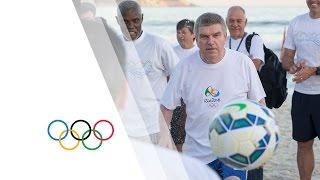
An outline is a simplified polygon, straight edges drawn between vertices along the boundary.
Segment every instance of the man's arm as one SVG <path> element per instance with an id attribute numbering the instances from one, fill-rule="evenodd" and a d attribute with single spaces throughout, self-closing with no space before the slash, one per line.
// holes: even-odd
<path id="1" fill-rule="evenodd" d="M 257 71 L 259 71 L 261 66 L 262 66 L 263 62 L 261 59 L 252 59 L 253 62 Z"/>
<path id="2" fill-rule="evenodd" d="M 265 106 L 266 105 L 265 98 L 261 98 L 263 99 L 259 100 L 259 103 Z"/>
<path id="3" fill-rule="evenodd" d="M 171 74 L 169 83 L 168 84 L 165 91 L 162 96 L 160 103 L 161 116 L 160 119 L 160 138 L 159 145 L 170 148 L 175 147 L 172 142 L 173 142 L 171 136 L 169 129 L 170 129 L 170 125 L 173 112 L 173 109 L 180 105 L 181 93 L 180 87 L 182 86 L 181 76 L 180 74 L 181 68 L 176 68 L 174 73 Z"/>
<path id="4" fill-rule="evenodd" d="M 264 63 L 264 55 L 265 57 L 263 42 L 262 38 L 259 36 L 257 35 L 252 37 L 252 42 L 249 55 L 250 58 L 253 62 L 257 71 L 259 71 Z"/>
<path id="5" fill-rule="evenodd" d="M 165 122 L 167 126 L 167 128 L 171 129 L 170 128 L 170 125 L 172 117 L 173 111 L 174 110 L 167 109 L 165 106 L 161 105 L 160 104 L 160 108 L 164 118 Z"/>
<path id="6" fill-rule="evenodd" d="M 264 91 L 263 87 L 257 72 L 253 63 L 249 61 L 248 62 L 248 72 L 250 79 L 249 77 L 249 82 L 246 83 L 249 83 L 248 99 L 251 99 L 256 101 L 258 100 L 260 104 L 265 105 L 265 98 L 264 98 L 266 95 Z"/>
<path id="7" fill-rule="evenodd" d="M 290 24 L 287 32 L 284 30 L 282 43 L 281 50 L 280 58 L 282 63 L 282 67 L 287 71 L 292 74 L 296 73 L 300 68 L 298 64 L 296 66 L 294 62 L 295 52 L 296 54 L 295 48 L 296 50 L 295 43 L 293 37 L 294 37 L 293 33 L 293 29 L 290 22 Z"/>
<path id="8" fill-rule="evenodd" d="M 287 49 L 288 48 L 283 48 L 281 51 L 281 57 L 282 67 L 290 73 L 292 74 L 296 73 L 299 69 L 299 68 L 301 68 L 294 64 L 294 62 L 295 50 Z"/>
<path id="9" fill-rule="evenodd" d="M 159 144 L 160 146 L 175 150 L 176 149 L 171 136 L 170 131 L 171 128 L 170 127 L 173 111 L 174 110 L 167 109 L 165 106 L 161 105 L 160 106 L 160 107 L 162 114 L 160 118 L 160 135 Z"/>

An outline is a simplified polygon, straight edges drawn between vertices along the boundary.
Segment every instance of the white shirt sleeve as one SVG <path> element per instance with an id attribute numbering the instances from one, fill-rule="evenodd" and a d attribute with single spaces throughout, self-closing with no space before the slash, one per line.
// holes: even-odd
<path id="1" fill-rule="evenodd" d="M 253 59 L 259 59 L 263 61 L 264 64 L 265 60 L 264 55 L 265 57 L 265 55 L 263 47 L 263 41 L 261 37 L 257 35 L 256 35 L 254 36 L 253 36 L 251 44 L 250 52 L 249 55 L 250 53 L 250 58 Z"/>
<path id="2" fill-rule="evenodd" d="M 265 93 L 261 82 L 255 67 L 252 61 L 248 61 L 248 72 L 247 70 L 248 76 L 246 77 L 250 78 L 248 80 L 249 84 L 248 99 L 259 101 L 263 98 L 267 96 L 266 95 Z"/>
<path id="3" fill-rule="evenodd" d="M 289 25 L 287 32 L 286 37 L 284 44 L 284 48 L 285 48 L 289 49 L 294 50 L 296 49 L 294 41 L 293 30 L 293 25 L 294 27 L 293 23 L 294 25 L 293 20 Z"/>
<path id="4" fill-rule="evenodd" d="M 174 110 L 176 107 L 181 105 L 182 91 L 182 85 L 183 87 L 182 80 L 182 67 L 180 63 L 175 69 L 171 76 L 168 84 L 162 97 L 160 101 L 160 105 L 161 104 L 167 108 L 167 109 Z"/>
<path id="5" fill-rule="evenodd" d="M 168 76 L 172 74 L 173 70 L 179 61 L 179 59 L 175 52 L 170 44 L 164 41 L 162 45 L 161 52 L 161 60 L 164 67 L 164 69 L 166 76 Z"/>

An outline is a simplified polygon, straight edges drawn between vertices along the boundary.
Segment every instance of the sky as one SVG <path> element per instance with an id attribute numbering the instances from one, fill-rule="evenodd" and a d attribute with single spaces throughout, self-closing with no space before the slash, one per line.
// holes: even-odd
<path id="1" fill-rule="evenodd" d="M 272 7 L 306 7 L 306 3 L 305 0 L 188 0 L 191 2 L 198 5 L 207 6 L 226 6 L 235 5 L 248 6 L 267 7 L 265 6 Z"/>

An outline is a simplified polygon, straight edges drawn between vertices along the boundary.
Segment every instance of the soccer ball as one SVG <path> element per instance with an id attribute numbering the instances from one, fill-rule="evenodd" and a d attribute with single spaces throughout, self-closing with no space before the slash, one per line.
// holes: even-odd
<path id="1" fill-rule="evenodd" d="M 209 127 L 209 141 L 214 154 L 225 164 L 236 169 L 247 170 L 254 169 L 264 165 L 273 155 L 277 147 L 279 140 L 279 129 L 274 120 L 274 114 L 267 108 L 255 102 L 247 100 L 243 100 L 241 101 L 233 101 L 225 106 L 213 117 Z"/>

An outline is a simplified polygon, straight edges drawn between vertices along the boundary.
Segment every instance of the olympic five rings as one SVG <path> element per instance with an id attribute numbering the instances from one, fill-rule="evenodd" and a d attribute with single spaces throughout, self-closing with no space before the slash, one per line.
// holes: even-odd
<path id="1" fill-rule="evenodd" d="M 77 120 L 73 122 L 69 131 L 68 125 L 62 120 L 55 120 L 51 122 L 50 122 L 47 129 L 48 134 L 50 138 L 56 141 L 58 141 L 61 147 L 66 150 L 72 150 L 76 149 L 79 145 L 81 140 L 84 147 L 89 150 L 96 150 L 101 146 L 103 141 L 107 141 L 108 140 L 112 137 L 114 133 L 114 129 L 113 125 L 110 121 L 106 120 L 100 120 L 95 123 L 92 130 L 90 125 L 87 121 L 83 120 Z M 104 122 L 110 125 L 111 129 L 111 132 L 109 136 L 105 138 L 102 138 L 102 134 L 97 130 L 96 129 L 97 125 L 102 122 Z M 55 138 L 51 135 L 50 130 L 51 126 L 55 123 L 59 123 L 59 122 L 63 124 L 64 125 L 66 129 L 61 132 L 58 136 L 58 138 Z M 97 146 L 92 148 L 87 146 L 84 141 L 90 136 L 92 131 L 93 131 L 94 136 L 101 142 Z M 77 131 L 73 130 L 74 125 L 79 122 L 82 122 L 86 124 L 89 128 L 89 129 L 82 134 L 81 139 L 79 134 Z M 62 144 L 62 140 L 66 138 L 69 132 L 70 132 L 72 137 L 77 141 L 76 145 L 75 145 L 71 147 L 66 147 L 66 146 Z"/>

